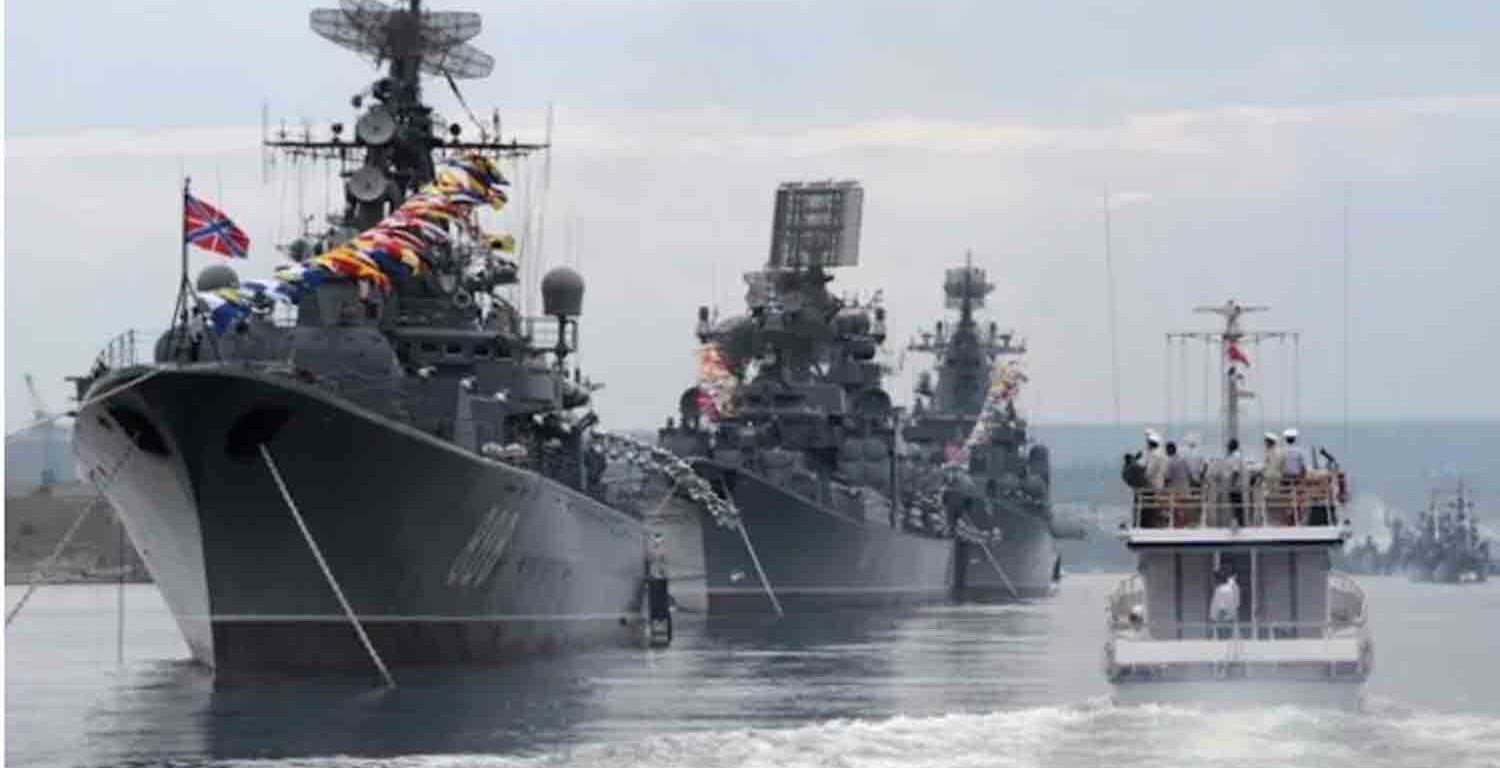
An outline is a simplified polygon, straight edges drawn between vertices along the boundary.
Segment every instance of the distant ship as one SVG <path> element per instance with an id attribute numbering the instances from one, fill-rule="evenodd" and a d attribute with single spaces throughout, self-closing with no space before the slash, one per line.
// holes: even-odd
<path id="1" fill-rule="evenodd" d="M 1429 508 L 1419 516 L 1415 529 L 1403 538 L 1405 555 L 1402 565 L 1413 581 L 1442 583 L 1486 582 L 1493 568 L 1489 544 L 1480 534 L 1474 512 L 1475 504 L 1468 494 L 1462 477 L 1453 488 L 1432 490 Z"/>
<path id="2" fill-rule="evenodd" d="M 747 314 L 716 322 L 707 307 L 700 308 L 697 334 L 702 345 L 700 381 L 679 398 L 680 421 L 660 430 L 659 445 L 690 460 L 693 467 L 738 513 L 738 524 L 726 525 L 701 514 L 678 514 L 663 528 L 670 563 L 702 562 L 696 604 L 711 613 L 757 613 L 949 600 L 954 582 L 953 522 L 938 508 L 907 504 L 914 489 L 902 488 L 897 451 L 898 414 L 884 388 L 885 370 L 876 355 L 886 336 L 884 309 L 877 304 L 838 299 L 829 290 L 833 269 L 856 265 L 863 190 L 854 182 L 787 183 L 778 188 L 770 259 L 763 269 L 747 274 Z M 674 577 L 674 594 L 682 601 L 696 588 Z"/>
<path id="3" fill-rule="evenodd" d="M 964 521 L 959 530 L 955 585 L 959 598 L 1015 598 L 1045 595 L 1054 590 L 1062 572 L 1050 500 L 1050 465 L 1048 448 L 1029 439 L 1026 420 L 1018 414 L 1014 401 L 1025 378 L 1015 360 L 1026 352 L 1025 343 L 1012 332 L 1001 331 L 993 321 L 983 328 L 975 316 L 993 287 L 983 270 L 969 264 L 946 272 L 944 290 L 948 307 L 959 312 L 951 328 L 940 321 L 908 347 L 937 357 L 937 381 L 926 371 L 919 377 L 916 402 L 902 435 L 914 451 L 915 472 L 947 463 L 959 474 L 942 491 L 944 505 L 956 507 L 955 517 Z"/>
<path id="4" fill-rule="evenodd" d="M 349 138 L 337 124 L 328 139 L 278 137 L 271 147 L 344 168 L 347 208 L 326 235 L 292 244 L 293 263 L 274 280 L 242 280 L 228 266 L 209 266 L 190 287 L 185 277 L 173 328 L 157 341 L 151 363 L 134 359 L 134 335 L 111 345 L 79 383 L 81 401 L 74 436 L 81 471 L 112 503 L 158 585 L 195 659 L 225 675 L 408 664 L 509 662 L 537 652 L 638 641 L 644 630 L 648 559 L 641 520 L 609 503 L 602 479 L 610 461 L 596 439 L 589 387 L 572 362 L 584 286 L 578 273 L 558 267 L 540 281 L 545 318 L 522 318 L 506 295 L 519 280 L 511 238 L 478 231 L 475 209 L 505 202 L 498 161 L 543 148 L 502 139 L 491 128 L 466 141 L 460 125 L 440 126 L 421 97 L 421 73 L 453 79 L 487 76 L 494 59 L 465 43 L 481 29 L 477 13 L 430 13 L 416 0 L 396 9 L 371 0 L 345 0 L 340 9 L 313 10 L 311 25 L 321 36 L 387 63 L 387 71 L 353 100 L 363 110 Z"/>

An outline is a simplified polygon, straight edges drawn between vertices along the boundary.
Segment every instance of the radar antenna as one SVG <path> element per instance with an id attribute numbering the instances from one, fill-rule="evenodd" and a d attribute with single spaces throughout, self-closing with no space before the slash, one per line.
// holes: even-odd
<path id="1" fill-rule="evenodd" d="M 314 9 L 310 15 L 310 27 L 320 36 L 345 48 L 370 56 L 379 64 L 391 62 L 395 69 L 414 63 L 426 74 L 463 79 L 484 78 L 493 71 L 494 57 L 466 43 L 481 32 L 482 18 L 476 12 L 441 12 L 421 11 L 419 0 L 412 0 L 407 9 L 396 9 L 377 0 L 342 0 L 338 9 Z"/>
<path id="2" fill-rule="evenodd" d="M 504 140 L 481 125 L 477 140 L 462 139 L 462 125 L 439 125 L 433 109 L 422 101 L 421 79 L 424 74 L 446 79 L 459 97 L 456 79 L 484 78 L 493 71 L 495 58 L 467 43 L 482 31 L 481 16 L 473 12 L 437 12 L 424 10 L 422 0 L 389 4 L 376 0 L 339 0 L 338 7 L 311 10 L 310 26 L 320 37 L 388 66 L 385 74 L 351 100 L 354 108 L 364 110 L 353 126 L 353 138 L 344 135 L 344 123 L 334 123 L 327 138 L 314 138 L 309 130 L 299 137 L 288 137 L 284 130 L 263 143 L 292 156 L 337 162 L 345 184 L 346 211 L 335 235 L 368 227 L 389 213 L 398 202 L 434 178 L 434 157 L 475 151 L 497 159 L 521 157 L 546 146 Z M 365 106 L 366 95 L 376 103 Z"/>

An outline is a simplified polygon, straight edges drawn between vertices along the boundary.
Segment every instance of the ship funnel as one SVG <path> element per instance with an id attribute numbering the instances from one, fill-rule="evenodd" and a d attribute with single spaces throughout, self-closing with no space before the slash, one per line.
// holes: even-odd
<path id="1" fill-rule="evenodd" d="M 216 264 L 205 267 L 198 275 L 196 282 L 196 290 L 200 292 L 208 292 L 228 288 L 240 288 L 240 282 L 236 272 L 227 265 Z"/>
<path id="2" fill-rule="evenodd" d="M 567 267 L 558 267 L 548 271 L 540 284 L 545 315 L 560 317 L 575 317 L 580 316 L 585 286 L 583 279 L 576 271 Z"/>

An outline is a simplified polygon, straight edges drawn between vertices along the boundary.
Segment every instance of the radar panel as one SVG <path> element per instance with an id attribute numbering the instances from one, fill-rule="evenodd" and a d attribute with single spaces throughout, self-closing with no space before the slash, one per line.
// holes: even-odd
<path id="1" fill-rule="evenodd" d="M 994 288 L 993 284 L 989 283 L 984 269 L 977 267 L 969 267 L 952 268 L 945 270 L 944 290 L 946 299 L 946 308 L 957 309 L 961 307 L 967 298 L 971 307 L 978 308 L 985 306 L 985 298 Z"/>
<path id="2" fill-rule="evenodd" d="M 853 266 L 858 264 L 863 191 L 858 183 L 851 181 L 783 184 L 777 189 L 769 266 L 773 267 L 838 266 Z"/>
<path id="3" fill-rule="evenodd" d="M 483 24 L 480 14 L 472 12 L 418 12 L 390 7 L 377 0 L 341 0 L 338 9 L 315 9 L 310 14 L 310 26 L 317 34 L 338 45 L 381 61 L 397 58 L 417 58 L 421 70 L 429 74 L 464 79 L 483 78 L 493 70 L 494 58 L 466 42 L 479 34 Z"/>

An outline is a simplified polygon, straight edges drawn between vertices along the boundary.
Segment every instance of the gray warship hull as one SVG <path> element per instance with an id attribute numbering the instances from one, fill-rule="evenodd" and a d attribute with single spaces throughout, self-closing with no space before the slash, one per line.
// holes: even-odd
<path id="1" fill-rule="evenodd" d="M 959 542 L 957 593 L 959 599 L 981 601 L 1044 597 L 1055 592 L 1061 573 L 1060 557 L 1050 521 L 1041 515 L 1022 511 L 1014 511 L 999 516 L 994 525 L 1004 532 L 1001 539 L 987 544 L 989 552 L 977 544 Z"/>
<path id="2" fill-rule="evenodd" d="M 771 587 L 786 612 L 807 612 L 831 608 L 856 608 L 951 601 L 955 565 L 953 540 L 916 535 L 893 528 L 885 521 L 857 520 L 776 485 L 752 471 L 707 460 L 693 461 L 694 469 L 714 485 L 724 487 L 736 506 L 745 534 L 701 517 L 696 526 L 679 526 L 678 533 L 700 533 L 703 569 L 701 603 L 710 614 L 768 614 L 774 610 L 745 542 L 748 536 Z M 674 584 L 674 594 L 692 594 L 692 587 L 679 581 Z M 692 542 L 679 542 L 667 551 L 692 552 Z"/>
<path id="3" fill-rule="evenodd" d="M 82 408 L 74 431 L 80 472 L 93 478 L 119 515 L 171 609 L 194 658 L 224 674 L 368 668 L 371 662 L 297 526 L 259 448 L 265 445 L 331 571 L 386 664 L 503 663 L 538 653 L 639 641 L 643 568 L 640 521 L 538 474 L 473 454 L 300 382 L 241 368 L 216 365 L 126 368 L 94 382 L 92 393 L 105 393 L 153 369 L 149 379 Z"/>

